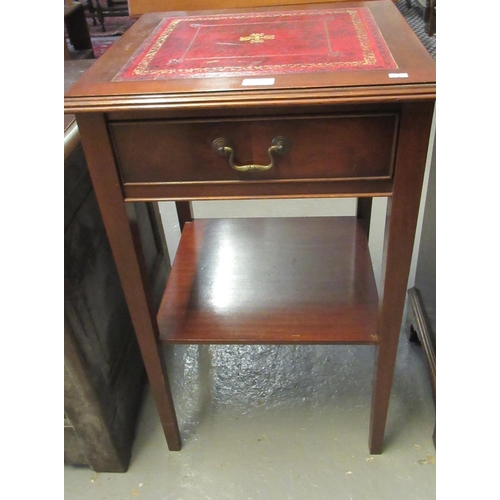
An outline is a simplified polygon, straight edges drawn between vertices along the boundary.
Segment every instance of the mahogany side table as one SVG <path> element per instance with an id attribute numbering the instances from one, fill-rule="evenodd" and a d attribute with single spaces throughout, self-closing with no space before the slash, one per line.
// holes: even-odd
<path id="1" fill-rule="evenodd" d="M 371 454 L 381 453 L 411 257 L 435 99 L 435 64 L 391 0 L 203 12 L 146 14 L 65 94 L 65 112 L 75 113 L 94 186 L 169 449 L 180 450 L 181 439 L 161 347 L 162 343 L 374 344 L 376 348 L 369 444 Z M 302 197 L 358 197 L 357 217 L 269 219 L 192 220 L 190 200 L 289 198 Z M 182 235 L 158 314 L 153 314 L 152 293 L 137 228 L 134 202 L 176 201 Z M 378 298 L 367 243 L 372 197 L 388 197 L 382 292 Z"/>

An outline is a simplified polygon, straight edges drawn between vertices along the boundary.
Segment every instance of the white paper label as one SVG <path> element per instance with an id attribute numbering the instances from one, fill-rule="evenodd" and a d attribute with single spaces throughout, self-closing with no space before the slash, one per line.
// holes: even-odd
<path id="1" fill-rule="evenodd" d="M 263 86 L 274 85 L 275 81 L 275 78 L 247 78 L 242 81 L 242 86 Z"/>
<path id="2" fill-rule="evenodd" d="M 407 78 L 409 77 L 408 73 L 390 73 L 388 74 L 389 78 Z"/>

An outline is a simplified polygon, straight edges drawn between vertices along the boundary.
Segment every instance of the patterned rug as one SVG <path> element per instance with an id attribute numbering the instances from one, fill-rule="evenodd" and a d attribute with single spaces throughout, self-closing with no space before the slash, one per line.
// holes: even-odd
<path id="1" fill-rule="evenodd" d="M 119 36 L 113 36 L 111 37 L 104 37 L 92 38 L 92 45 L 95 57 L 98 58 L 104 54 L 119 38 Z"/>
<path id="2" fill-rule="evenodd" d="M 95 38 L 116 36 L 120 36 L 135 23 L 136 19 L 124 16 L 117 17 L 104 17 L 104 23 L 105 31 L 103 31 L 101 26 L 97 19 L 95 26 L 92 19 L 87 18 L 87 22 L 91 39 Z"/>
<path id="3" fill-rule="evenodd" d="M 105 19 L 106 32 L 102 32 L 100 25 L 94 26 L 91 19 L 88 19 L 89 26 L 94 52 L 96 58 L 102 56 L 113 44 L 136 20 L 128 17 L 110 17 Z M 423 12 L 416 0 L 412 1 L 409 8 L 407 0 L 398 0 L 396 5 L 431 56 L 436 60 L 436 35 L 431 36 L 427 35 L 425 23 L 423 19 Z"/>

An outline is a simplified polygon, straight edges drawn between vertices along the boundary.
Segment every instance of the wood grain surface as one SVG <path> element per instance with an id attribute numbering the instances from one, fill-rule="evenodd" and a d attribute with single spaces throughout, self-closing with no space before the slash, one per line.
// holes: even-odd
<path id="1" fill-rule="evenodd" d="M 181 240 L 158 315 L 158 321 L 161 341 L 172 343 L 376 343 L 376 324 L 378 300 L 365 233 L 354 216 L 328 218 L 240 219 L 197 220 L 185 224 Z"/>

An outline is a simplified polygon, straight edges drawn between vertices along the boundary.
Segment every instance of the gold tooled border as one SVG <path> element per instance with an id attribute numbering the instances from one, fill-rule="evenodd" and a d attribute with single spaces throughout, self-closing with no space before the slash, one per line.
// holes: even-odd
<path id="1" fill-rule="evenodd" d="M 168 26 L 155 42 L 132 72 L 132 76 L 142 77 L 147 76 L 153 76 L 157 78 L 164 75 L 181 74 L 222 73 L 237 73 L 251 71 L 257 72 L 262 71 L 273 72 L 283 70 L 313 70 L 333 68 L 343 68 L 369 66 L 376 64 L 377 57 L 371 47 L 370 40 L 359 14 L 360 9 L 346 9 L 319 11 L 307 11 L 260 13 L 241 15 L 221 15 L 172 19 Z M 227 19 L 235 20 L 242 19 L 251 19 L 281 17 L 290 17 L 318 15 L 318 13 L 326 15 L 342 13 L 349 13 L 362 49 L 363 59 L 358 61 L 331 62 L 319 63 L 298 63 L 256 66 L 225 66 L 205 68 L 171 68 L 148 70 L 149 64 L 178 25 L 183 22 L 194 22 Z M 369 9 L 361 8 L 364 13 L 368 12 L 371 16 Z"/>

